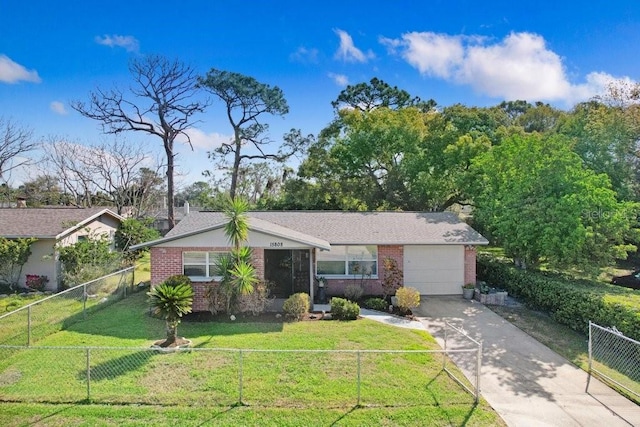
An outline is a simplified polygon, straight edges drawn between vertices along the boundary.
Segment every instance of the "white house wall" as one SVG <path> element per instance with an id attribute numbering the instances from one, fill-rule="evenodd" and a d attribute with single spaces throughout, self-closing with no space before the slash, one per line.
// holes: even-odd
<path id="1" fill-rule="evenodd" d="M 229 247 L 230 243 L 222 228 L 162 243 L 156 246 L 160 247 Z M 269 249 L 308 249 L 309 245 L 260 232 L 250 231 L 247 245 L 251 247 Z"/>
<path id="2" fill-rule="evenodd" d="M 425 295 L 444 295 L 461 294 L 464 281 L 464 245 L 409 245 L 404 247 L 404 286 L 415 288 Z"/>
<path id="3" fill-rule="evenodd" d="M 47 289 L 53 290 L 57 289 L 57 277 L 56 262 L 54 258 L 54 239 L 39 239 L 31 245 L 31 254 L 26 264 L 23 266 L 19 280 L 19 284 L 24 287 L 26 284 L 26 275 L 29 274 L 47 276 L 49 281 L 46 285 Z"/>
<path id="4" fill-rule="evenodd" d="M 66 246 L 76 244 L 80 236 L 97 236 L 106 235 L 111 241 L 118 227 L 118 222 L 110 216 L 102 215 L 102 216 L 87 224 L 75 231 L 62 238 L 60 242 L 61 246 Z"/>

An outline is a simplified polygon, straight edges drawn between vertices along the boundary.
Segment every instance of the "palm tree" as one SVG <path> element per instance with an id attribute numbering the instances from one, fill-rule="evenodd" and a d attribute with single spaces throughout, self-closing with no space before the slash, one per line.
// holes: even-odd
<path id="1" fill-rule="evenodd" d="M 224 228 L 226 234 L 233 248 L 236 252 L 241 248 L 242 243 L 248 239 L 248 233 L 249 227 L 247 213 L 249 206 L 248 202 L 241 198 L 237 197 L 235 198 L 229 198 L 226 204 L 224 211 L 225 215 L 229 220 Z"/>
<path id="2" fill-rule="evenodd" d="M 251 264 L 252 252 L 250 248 L 242 245 L 248 238 L 249 226 L 248 217 L 246 213 L 249 207 L 248 201 L 237 197 L 229 199 L 225 208 L 225 214 L 229 221 L 225 225 L 224 230 L 232 246 L 232 266 L 226 266 L 228 275 L 222 275 L 223 279 L 222 285 L 228 290 L 227 311 L 229 311 L 238 295 L 252 294 L 254 286 L 259 280 L 257 277 L 255 269 Z"/>
<path id="3" fill-rule="evenodd" d="M 172 276 L 164 282 L 156 286 L 147 294 L 150 298 L 150 302 L 154 314 L 164 317 L 166 322 L 167 339 L 159 345 L 161 347 L 167 347 L 177 342 L 177 327 L 180 322 L 183 315 L 191 312 L 194 292 L 186 276 Z"/>

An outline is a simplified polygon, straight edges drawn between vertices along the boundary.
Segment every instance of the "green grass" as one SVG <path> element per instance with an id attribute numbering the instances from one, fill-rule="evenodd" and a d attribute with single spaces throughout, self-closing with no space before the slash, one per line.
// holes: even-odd
<path id="1" fill-rule="evenodd" d="M 134 276 L 134 283 L 146 282 L 150 281 L 151 274 L 150 273 L 150 253 L 146 251 L 140 259 L 136 261 Z"/>
<path id="2" fill-rule="evenodd" d="M 4 400 L 0 414 L 0 425 L 21 425 L 28 422 L 48 425 L 355 425 L 503 425 L 502 421 L 483 400 L 479 405 L 441 370 L 442 362 L 439 355 L 419 353 L 405 354 L 360 353 L 361 406 L 357 405 L 357 353 L 313 353 L 241 352 L 237 349 L 396 350 L 434 349 L 437 345 L 431 336 L 424 332 L 393 327 L 364 319 L 352 322 L 318 321 L 292 323 L 274 322 L 258 323 L 182 322 L 178 333 L 193 340 L 194 352 L 163 354 L 148 350 L 150 343 L 164 336 L 164 322 L 148 315 L 144 294 L 140 293 L 92 314 L 89 319 L 70 324 L 62 331 L 39 341 L 37 346 L 111 346 L 119 349 L 91 349 L 91 399 L 101 404 L 85 404 L 87 385 L 85 378 L 87 355 L 83 349 L 33 349 L 8 352 L 0 355 L 0 400 Z M 238 369 L 241 356 L 243 369 L 243 406 L 238 407 Z M 24 399 L 34 403 L 8 403 Z"/>

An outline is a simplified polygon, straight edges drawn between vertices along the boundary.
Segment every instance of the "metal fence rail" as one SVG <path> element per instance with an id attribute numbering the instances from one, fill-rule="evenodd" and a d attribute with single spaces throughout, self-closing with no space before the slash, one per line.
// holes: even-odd
<path id="1" fill-rule="evenodd" d="M 341 407 L 357 405 L 379 406 L 442 405 L 473 404 L 477 396 L 469 382 L 463 386 L 471 394 L 467 400 L 461 399 L 459 394 L 451 393 L 452 379 L 443 373 L 447 358 L 454 354 L 474 358 L 478 353 L 476 348 L 442 350 L 285 350 L 202 348 L 178 349 L 171 352 L 150 348 L 0 346 L 0 401 L 67 403 L 78 402 L 190 405 L 197 401 L 199 405 L 219 406 L 244 405 L 279 407 Z"/>
<path id="2" fill-rule="evenodd" d="M 449 322 L 445 322 L 444 335 L 444 350 L 450 355 L 450 359 L 468 376 L 469 380 L 473 382 L 473 388 L 468 386 L 468 382 L 458 377 L 456 370 L 449 369 L 447 363 L 449 358 L 443 359 L 443 370 L 470 393 L 474 395 L 477 403 L 480 395 L 480 379 L 482 360 L 482 342 L 476 340 L 472 338 L 462 329 L 456 327 Z M 473 357 L 468 357 L 467 352 L 459 352 L 459 350 L 465 348 L 473 348 L 476 353 Z"/>
<path id="3" fill-rule="evenodd" d="M 616 388 L 627 392 L 640 400 L 640 342 L 634 340 L 625 336 L 615 328 L 606 328 L 590 322 L 588 347 L 589 355 L 588 379 L 586 389 L 588 391 L 590 379 L 593 374 Z"/>
<path id="4" fill-rule="evenodd" d="M 134 288 L 134 267 L 130 267 L 65 290 L 32 303 L 4 315 L 0 316 L 0 345 L 24 345 L 29 346 L 38 340 L 60 330 L 78 320 L 84 319 L 91 312 L 102 308 L 127 296 Z"/>

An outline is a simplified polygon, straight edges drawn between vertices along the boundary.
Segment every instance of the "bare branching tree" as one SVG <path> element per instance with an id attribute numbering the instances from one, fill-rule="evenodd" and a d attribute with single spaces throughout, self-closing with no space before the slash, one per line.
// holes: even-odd
<path id="1" fill-rule="evenodd" d="M 32 140 L 32 131 L 15 123 L 14 121 L 0 117 L 0 180 L 6 180 L 7 176 L 12 170 L 29 163 L 29 159 L 22 157 L 25 154 L 37 148 L 38 143 Z"/>
<path id="2" fill-rule="evenodd" d="M 71 106 L 84 116 L 101 122 L 104 133 L 117 134 L 126 131 L 135 131 L 153 135 L 161 139 L 166 156 L 168 215 L 170 227 L 175 225 L 173 202 L 174 190 L 174 175 L 175 159 L 174 142 L 178 136 L 183 135 L 190 144 L 189 137 L 185 131 L 194 125 L 193 115 L 204 111 L 205 103 L 193 100 L 196 90 L 196 74 L 193 68 L 177 60 L 171 61 L 161 56 L 153 55 L 136 59 L 131 62 L 129 68 L 134 83 L 126 95 L 118 89 L 104 90 L 98 89 L 90 94 L 89 103 L 74 101 Z"/>
<path id="3" fill-rule="evenodd" d="M 150 166 L 153 159 L 139 147 L 116 138 L 109 142 L 104 142 L 95 146 L 88 146 L 61 140 L 51 140 L 44 148 L 46 165 L 59 179 L 60 183 L 66 192 L 72 195 L 76 205 L 88 208 L 97 202 L 102 203 L 107 202 L 115 207 L 118 214 L 124 213 L 125 209 L 131 208 L 134 215 L 138 216 L 146 209 L 149 201 L 147 184 L 152 182 L 147 178 L 149 174 L 157 176 L 162 165 L 157 165 L 154 171 Z M 153 185 L 158 186 L 154 180 Z"/>
<path id="4" fill-rule="evenodd" d="M 47 172 L 57 177 L 63 192 L 70 196 L 67 201 L 75 206 L 82 207 L 92 207 L 96 188 L 93 182 L 91 167 L 87 164 L 86 159 L 90 158 L 89 148 L 79 144 L 61 140 L 57 140 L 53 137 L 50 137 L 48 143 L 43 145 L 44 157 L 44 163 Z"/>

